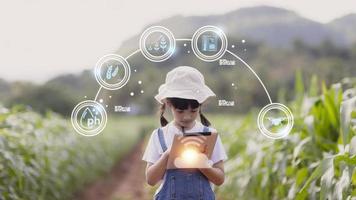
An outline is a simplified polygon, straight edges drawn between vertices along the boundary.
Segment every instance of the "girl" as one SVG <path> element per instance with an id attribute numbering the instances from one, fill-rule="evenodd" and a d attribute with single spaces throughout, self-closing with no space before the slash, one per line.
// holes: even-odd
<path id="1" fill-rule="evenodd" d="M 174 69 L 167 74 L 166 79 L 166 83 L 160 86 L 159 92 L 155 97 L 157 101 L 161 104 L 160 115 L 161 128 L 154 130 L 149 141 L 145 152 L 142 159 L 147 162 L 146 173 L 146 179 L 148 184 L 153 186 L 163 179 L 163 182 L 156 192 L 155 196 L 155 200 L 165 200 L 169 199 L 182 200 L 211 200 L 215 199 L 211 183 L 220 186 L 224 181 L 224 167 L 223 163 L 227 158 L 226 154 L 219 136 L 218 136 L 211 158 L 209 162 L 213 163 L 212 168 L 190 169 L 166 169 L 168 159 L 173 139 L 175 134 L 183 134 L 186 132 L 196 132 L 207 131 L 216 132 L 216 130 L 209 127 L 210 123 L 204 116 L 201 111 L 201 105 L 210 97 L 216 96 L 205 84 L 204 77 L 199 71 L 194 68 L 185 66 L 181 66 Z M 174 120 L 168 123 L 164 116 L 164 112 L 167 107 L 171 110 Z M 196 120 L 199 113 L 201 123 Z"/>

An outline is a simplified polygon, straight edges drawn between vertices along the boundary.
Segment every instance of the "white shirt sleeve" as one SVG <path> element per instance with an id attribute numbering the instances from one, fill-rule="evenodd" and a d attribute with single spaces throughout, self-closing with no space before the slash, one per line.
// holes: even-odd
<path id="1" fill-rule="evenodd" d="M 214 164 L 220 161 L 226 161 L 228 158 L 223 145 L 221 139 L 219 135 L 218 134 L 217 139 L 212 153 L 211 160 L 213 163 Z M 212 129 L 212 131 L 217 131 L 214 129 Z"/>
<path id="2" fill-rule="evenodd" d="M 157 132 L 157 130 L 154 130 L 152 133 L 147 145 L 147 146 L 142 159 L 143 160 L 150 163 L 155 163 L 160 157 L 162 153 L 162 150 L 158 149 L 161 148 L 158 137 Z"/>

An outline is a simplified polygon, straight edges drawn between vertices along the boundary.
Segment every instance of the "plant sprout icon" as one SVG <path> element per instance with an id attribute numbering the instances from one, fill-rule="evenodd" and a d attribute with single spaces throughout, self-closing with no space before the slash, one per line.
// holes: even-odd
<path id="1" fill-rule="evenodd" d="M 157 51 L 159 51 L 160 48 L 158 43 L 156 42 L 154 46 L 154 50 Z"/>
<path id="2" fill-rule="evenodd" d="M 167 47 L 167 42 L 164 36 L 162 34 L 160 37 L 160 49 L 161 47 L 164 52 Z"/>
<path id="3" fill-rule="evenodd" d="M 148 47 L 147 49 L 150 51 L 155 50 L 157 53 L 161 48 L 163 52 L 165 52 L 168 45 L 167 44 L 166 37 L 165 39 L 164 35 L 160 35 L 157 41 L 152 42 Z M 153 44 L 153 48 L 152 46 Z"/>

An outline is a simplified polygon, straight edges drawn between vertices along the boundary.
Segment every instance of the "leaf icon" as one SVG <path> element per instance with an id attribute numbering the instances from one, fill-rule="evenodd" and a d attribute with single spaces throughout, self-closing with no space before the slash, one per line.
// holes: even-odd
<path id="1" fill-rule="evenodd" d="M 115 77 L 118 73 L 118 71 L 119 69 L 117 65 L 115 69 L 112 73 L 112 77 Z"/>
<path id="2" fill-rule="evenodd" d="M 110 65 L 106 73 L 106 77 L 109 81 L 112 77 L 111 74 L 112 69 L 112 65 Z"/>

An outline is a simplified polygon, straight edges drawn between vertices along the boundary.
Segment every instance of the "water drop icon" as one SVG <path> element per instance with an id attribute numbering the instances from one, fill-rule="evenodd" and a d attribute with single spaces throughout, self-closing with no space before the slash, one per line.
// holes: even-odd
<path id="1" fill-rule="evenodd" d="M 94 119 L 94 116 L 91 110 L 87 107 L 83 112 L 80 119 L 80 124 L 81 126 L 86 128 L 88 129 L 92 128 L 92 124 L 90 124 L 88 123 Z"/>

